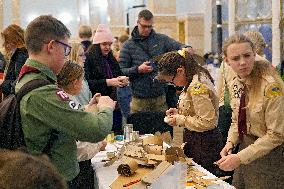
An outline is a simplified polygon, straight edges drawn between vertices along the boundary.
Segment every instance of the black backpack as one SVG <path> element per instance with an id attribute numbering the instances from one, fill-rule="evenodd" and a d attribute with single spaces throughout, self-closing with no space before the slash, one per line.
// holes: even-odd
<path id="1" fill-rule="evenodd" d="M 25 149 L 25 142 L 21 123 L 20 106 L 20 102 L 23 96 L 24 96 L 31 91 L 35 89 L 46 85 L 51 84 L 51 82 L 47 80 L 41 79 L 36 79 L 30 81 L 21 87 L 21 89 L 15 94 L 11 94 L 4 99 L 0 104 L 0 148 L 13 149 L 11 150 L 18 149 Z"/>

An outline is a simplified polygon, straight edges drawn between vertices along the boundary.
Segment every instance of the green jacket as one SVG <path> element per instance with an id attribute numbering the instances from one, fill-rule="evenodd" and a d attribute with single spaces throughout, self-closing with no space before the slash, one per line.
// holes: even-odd
<path id="1" fill-rule="evenodd" d="M 53 144 L 48 155 L 53 163 L 57 168 L 60 173 L 64 176 L 67 181 L 70 181 L 78 175 L 79 169 L 77 158 L 76 140 L 92 142 L 97 142 L 104 139 L 106 135 L 110 132 L 112 125 L 112 111 L 109 107 L 102 110 L 96 115 L 85 112 L 78 108 L 69 98 L 65 98 L 65 93 L 59 89 L 56 85 L 52 84 L 34 90 L 24 96 L 20 103 L 20 110 L 24 135 L 28 151 L 33 154 L 41 154 L 51 136 L 50 134 L 52 130 L 56 130 L 59 133 L 58 138 Z M 41 73 L 28 73 L 24 75 L 16 85 L 16 92 L 26 83 L 31 80 L 42 78 L 51 80 L 56 82 L 56 75 L 46 66 L 34 60 L 28 59 L 25 64 L 26 65 L 38 69 Z"/>

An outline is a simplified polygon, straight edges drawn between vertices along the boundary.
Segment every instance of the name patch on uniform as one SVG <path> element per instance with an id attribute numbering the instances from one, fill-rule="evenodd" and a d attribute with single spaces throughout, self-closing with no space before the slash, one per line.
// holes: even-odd
<path id="1" fill-rule="evenodd" d="M 265 92 L 265 96 L 270 99 L 273 98 L 280 96 L 283 96 L 283 94 L 280 88 L 279 84 L 274 83 L 267 87 L 267 90 Z"/>
<path id="2" fill-rule="evenodd" d="M 201 83 L 196 83 L 198 84 L 195 84 L 192 86 L 190 90 L 192 95 L 207 94 L 209 93 L 208 89 L 205 85 Z"/>
<path id="3" fill-rule="evenodd" d="M 70 101 L 69 104 L 70 108 L 75 109 L 73 110 L 78 110 L 80 105 L 73 101 Z"/>
<path id="4" fill-rule="evenodd" d="M 61 90 L 60 90 L 56 92 L 56 94 L 60 99 L 61 100 L 65 101 L 69 100 L 69 97 L 66 92 L 65 92 Z"/>

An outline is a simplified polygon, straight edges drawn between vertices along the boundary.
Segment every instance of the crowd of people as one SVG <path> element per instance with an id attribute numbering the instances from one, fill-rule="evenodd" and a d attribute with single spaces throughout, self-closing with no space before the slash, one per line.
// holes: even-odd
<path id="1" fill-rule="evenodd" d="M 226 39 L 223 45 L 223 58 L 218 79 L 212 77 L 206 66 L 206 60 L 195 53 L 194 49 L 154 30 L 154 17 L 150 10 L 143 10 L 138 13 L 137 24 L 129 36 L 125 35 L 115 38 L 108 25 L 101 24 L 94 30 L 89 26 L 81 26 L 79 30 L 80 41 L 70 43 L 70 31 L 62 22 L 49 15 L 42 15 L 30 22 L 25 30 L 17 25 L 13 24 L 4 29 L 1 34 L 6 54 L 2 58 L 1 70 L 5 70 L 5 76 L 1 88 L 4 98 L 17 92 L 28 82 L 37 79 L 49 80 L 50 84 L 35 89 L 24 96 L 20 102 L 21 121 L 27 152 L 4 150 L 0 152 L 0 188 L 61 188 L 94 188 L 94 174 L 91 164 L 91 158 L 106 147 L 104 139 L 111 131 L 121 135 L 124 124 L 132 114 L 163 112 L 165 116 L 164 122 L 173 128 L 173 145 L 180 146 L 184 143 L 184 154 L 217 176 L 233 175 L 232 184 L 237 188 L 249 189 L 254 188 L 284 188 L 284 123 L 283 119 L 284 109 L 284 84 L 277 71 L 264 56 L 265 41 L 259 32 L 249 31 L 243 34 L 235 34 Z M 221 111 L 223 105 L 229 107 L 229 112 Z M 117 39 L 117 46 L 112 45 Z M 177 92 L 178 87 L 183 91 Z"/>

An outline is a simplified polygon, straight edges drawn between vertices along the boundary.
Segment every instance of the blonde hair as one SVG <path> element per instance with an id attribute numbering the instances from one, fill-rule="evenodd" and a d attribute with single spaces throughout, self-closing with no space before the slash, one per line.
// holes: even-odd
<path id="1" fill-rule="evenodd" d="M 224 41 L 222 49 L 224 56 L 227 57 L 227 50 L 230 45 L 236 43 L 249 43 L 252 48 L 253 52 L 255 48 L 255 47 L 251 40 L 246 36 L 242 34 L 238 33 L 235 34 L 231 36 L 227 39 Z"/>
<path id="2" fill-rule="evenodd" d="M 264 39 L 261 33 L 257 31 L 248 31 L 243 34 L 248 37 L 254 45 L 255 49 L 255 50 L 257 54 L 262 56 L 264 53 L 263 51 L 266 46 L 265 40 Z"/>
<path id="3" fill-rule="evenodd" d="M 60 72 L 57 77 L 57 84 L 58 86 L 63 88 L 66 87 L 74 81 L 74 80 L 79 79 L 83 77 L 84 71 L 83 67 L 82 67 L 78 64 L 71 61 L 66 61 L 61 71 Z"/>
<path id="4" fill-rule="evenodd" d="M 284 92 L 283 82 L 280 77 L 276 70 L 275 70 L 269 62 L 265 61 L 255 61 L 254 59 L 254 66 L 252 71 L 249 76 L 248 76 L 253 84 L 251 89 L 250 98 L 249 96 L 250 99 L 261 98 L 263 94 L 260 94 L 259 92 L 261 84 L 262 79 L 260 79 L 264 76 L 272 76 L 280 86 L 282 92 Z M 227 56 L 227 50 L 230 45 L 236 43 L 249 43 L 252 48 L 253 52 L 254 50 L 254 45 L 250 39 L 246 36 L 238 33 L 231 36 L 224 42 L 223 47 L 223 52 L 226 58 Z M 253 107 L 254 103 L 258 101 L 256 100 L 250 100 L 248 106 L 249 106 Z"/>
<path id="5" fill-rule="evenodd" d="M 78 63 L 79 55 L 79 48 L 82 47 L 83 51 L 84 54 L 84 50 L 83 47 L 81 43 L 75 43 L 75 42 L 71 44 L 71 51 L 69 55 L 69 60 L 73 62 Z"/>
<path id="6" fill-rule="evenodd" d="M 82 38 L 91 38 L 92 36 L 92 28 L 91 27 L 86 25 L 82 25 L 81 27 L 80 25 L 79 32 L 79 37 Z"/>
<path id="7" fill-rule="evenodd" d="M 122 43 L 123 43 L 129 39 L 129 36 L 127 35 L 121 35 L 118 39 L 119 42 Z"/>

